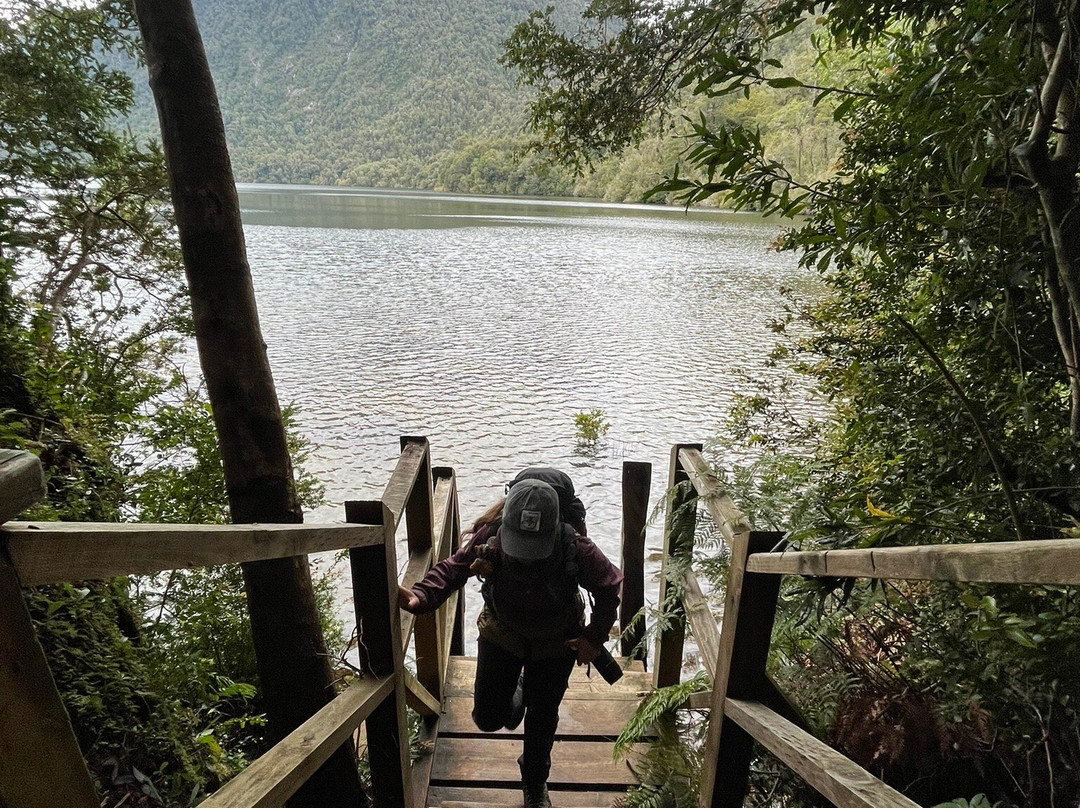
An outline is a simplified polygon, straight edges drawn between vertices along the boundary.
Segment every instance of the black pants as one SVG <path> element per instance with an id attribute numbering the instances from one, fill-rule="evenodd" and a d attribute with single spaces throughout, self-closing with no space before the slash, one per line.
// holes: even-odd
<path id="1" fill-rule="evenodd" d="M 524 751 L 518 761 L 524 781 L 535 784 L 546 783 L 550 768 L 550 756 L 559 719 L 558 710 L 575 663 L 575 657 L 568 648 L 566 655 L 554 659 L 523 660 L 482 637 L 478 641 L 477 665 L 474 692 L 473 721 L 482 732 L 493 732 L 503 728 L 510 716 L 513 696 L 520 672 L 524 669 L 526 713 L 524 723 Z"/>

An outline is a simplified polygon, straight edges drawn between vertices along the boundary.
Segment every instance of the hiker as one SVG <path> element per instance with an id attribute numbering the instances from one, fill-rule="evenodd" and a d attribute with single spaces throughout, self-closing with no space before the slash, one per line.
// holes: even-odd
<path id="1" fill-rule="evenodd" d="M 413 613 L 432 612 L 475 573 L 481 578 L 485 605 L 478 618 L 479 634 L 472 720 L 484 733 L 516 728 L 525 717 L 523 752 L 518 759 L 526 808 L 551 808 L 547 787 L 551 751 L 559 719 L 558 711 L 574 665 L 594 662 L 616 618 L 622 574 L 585 535 L 585 511 L 567 475 L 549 467 L 523 470 L 509 485 L 508 495 L 477 520 L 470 539 L 454 555 L 435 566 L 410 590 L 399 586 L 399 606 Z M 590 623 L 584 626 L 584 602 L 578 586 L 588 591 L 593 599 Z"/>

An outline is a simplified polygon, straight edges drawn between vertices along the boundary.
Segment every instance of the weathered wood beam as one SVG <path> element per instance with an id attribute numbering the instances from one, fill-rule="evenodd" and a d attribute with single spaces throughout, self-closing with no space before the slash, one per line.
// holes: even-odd
<path id="1" fill-rule="evenodd" d="M 1050 540 L 886 548 L 754 554 L 748 559 L 747 570 L 756 573 L 801 575 L 820 577 L 862 577 L 880 579 L 937 580 L 994 583 L 1021 583 L 1051 585 L 1080 585 L 1080 539 L 1054 539 Z"/>
<path id="2" fill-rule="evenodd" d="M 0 557 L 0 804 L 14 808 L 98 808 L 99 801 L 71 725 L 23 599 L 21 583 L 14 568 Z"/>
<path id="3" fill-rule="evenodd" d="M 710 676 L 715 678 L 717 661 L 720 647 L 720 633 L 710 606 L 701 589 L 696 576 L 690 569 L 684 575 L 685 591 L 683 597 L 683 603 L 692 632 L 700 651 L 701 660 Z"/>
<path id="4" fill-rule="evenodd" d="M 406 691 L 406 701 L 407 705 L 423 716 L 439 716 L 441 709 L 440 699 L 435 698 L 418 680 L 410 671 L 405 670 L 404 675 Z"/>
<path id="5" fill-rule="evenodd" d="M 350 549 L 350 561 L 356 622 L 360 631 L 359 642 L 361 668 L 376 676 L 393 675 L 393 690 L 366 719 L 370 771 L 375 808 L 401 808 L 411 803 L 411 784 L 405 684 L 403 674 L 405 670 L 398 602 L 396 548 L 395 538 L 396 526 L 392 512 L 382 501 L 350 501 L 345 503 L 347 522 L 367 524 L 381 523 L 384 531 L 383 545 Z"/>
<path id="6" fill-rule="evenodd" d="M 306 722 L 250 765 L 224 786 L 200 804 L 204 808 L 279 808 L 351 735 L 357 728 L 394 689 L 394 680 L 391 675 L 361 679 L 351 685 Z"/>
<path id="7" fill-rule="evenodd" d="M 427 443 L 408 441 L 403 444 L 401 454 L 382 495 L 382 500 L 387 506 L 392 515 L 395 528 L 399 525 L 414 485 L 427 460 Z"/>
<path id="8" fill-rule="evenodd" d="M 454 529 L 454 500 L 456 496 L 456 482 L 454 476 L 440 477 L 435 480 L 434 505 L 434 526 L 433 547 L 435 552 L 433 562 L 437 563 L 443 560 L 451 554 Z"/>
<path id="9" fill-rule="evenodd" d="M 28 452 L 5 449 L 0 449 L 0 524 L 10 520 L 45 497 L 45 485 L 41 464 L 37 457 Z"/>
<path id="10" fill-rule="evenodd" d="M 706 508 L 724 539 L 730 548 L 735 535 L 750 530 L 749 523 L 730 498 L 720 490 L 719 485 L 701 454 L 700 449 L 687 447 L 681 449 L 679 453 L 680 463 L 693 484 Z"/>
<path id="11" fill-rule="evenodd" d="M 687 562 L 692 558 L 696 513 L 691 494 L 679 486 L 689 478 L 680 461 L 680 452 L 686 448 L 700 450 L 702 444 L 676 444 L 671 450 L 669 466 L 667 501 L 658 602 L 665 609 L 668 601 L 672 561 L 683 560 Z M 673 615 L 667 627 L 658 626 L 655 644 L 653 678 L 656 687 L 670 686 L 679 682 L 681 675 L 685 629 L 685 614 L 680 600 L 672 606 Z"/>
<path id="12" fill-rule="evenodd" d="M 621 566 L 623 574 L 619 612 L 620 637 L 620 649 L 623 656 L 631 656 L 643 660 L 648 656 L 642 642 L 647 629 L 642 611 L 645 604 L 644 595 L 644 565 L 645 539 L 652 470 L 651 463 L 626 461 L 622 465 L 622 501 Z"/>
<path id="13" fill-rule="evenodd" d="M 846 757 L 758 702 L 728 697 L 724 704 L 724 714 L 835 805 L 839 808 L 918 808 L 917 804 L 876 778 Z"/>
<path id="14" fill-rule="evenodd" d="M 400 582 L 400 585 L 407 589 L 411 588 L 415 583 L 422 579 L 431 566 L 431 549 L 411 554 Z M 400 609 L 402 645 L 403 652 L 407 651 L 417 622 L 417 615 Z"/>
<path id="15" fill-rule="evenodd" d="M 779 590 L 780 578 L 746 573 L 746 560 L 751 553 L 767 550 L 780 539 L 776 533 L 750 532 L 736 534 L 732 543 L 723 622 L 713 683 L 714 691 L 701 774 L 701 805 L 705 808 L 741 808 L 745 796 L 753 747 L 753 738 L 730 720 L 724 710 L 725 698 L 748 698 L 760 700 L 767 689 L 766 666 Z"/>
<path id="16" fill-rule="evenodd" d="M 247 525 L 182 525 L 123 523 L 83 523 L 44 522 L 40 523 L 9 523 L 0 528 L 0 544 L 5 545 L 24 587 L 66 581 L 148 574 L 168 570 L 291 557 L 332 550 L 378 545 L 382 543 L 381 527 L 365 525 L 269 524 Z"/>

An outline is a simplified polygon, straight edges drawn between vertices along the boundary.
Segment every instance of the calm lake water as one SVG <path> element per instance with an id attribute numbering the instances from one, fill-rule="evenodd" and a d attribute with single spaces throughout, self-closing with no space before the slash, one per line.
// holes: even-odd
<path id="1" fill-rule="evenodd" d="M 751 215 L 593 203 L 288 186 L 240 186 L 241 201 L 261 320 L 280 399 L 300 407 L 299 426 L 315 447 L 310 469 L 326 484 L 328 504 L 307 516 L 307 521 L 341 521 L 345 499 L 377 498 L 395 464 L 401 435 L 428 435 L 435 464 L 456 468 L 464 524 L 502 495 L 504 483 L 527 465 L 553 465 L 570 473 L 588 510 L 589 534 L 617 564 L 619 553 L 621 463 L 625 460 L 653 462 L 653 504 L 664 490 L 669 448 L 674 442 L 707 442 L 719 433 L 734 396 L 749 389 L 741 374 L 760 375 L 774 338 L 767 325 L 780 311 L 780 288 L 809 282 L 790 256 L 769 251 L 778 226 Z M 584 453 L 575 436 L 575 413 L 600 408 L 611 424 L 604 447 Z M 351 606 L 343 585 L 340 607 L 351 629 Z M 650 526 L 647 547 L 658 550 L 661 528 Z M 472 590 L 466 600 L 474 616 L 480 599 Z"/>

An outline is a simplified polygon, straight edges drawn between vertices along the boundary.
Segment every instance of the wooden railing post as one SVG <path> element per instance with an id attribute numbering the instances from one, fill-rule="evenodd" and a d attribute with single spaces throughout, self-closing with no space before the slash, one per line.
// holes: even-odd
<path id="1" fill-rule="evenodd" d="M 668 604 L 672 561 L 685 558 L 688 563 L 693 551 L 694 532 L 696 525 L 695 493 L 691 485 L 679 485 L 690 480 L 681 465 L 678 452 L 685 448 L 703 449 L 701 444 L 677 444 L 671 450 L 668 481 L 667 501 L 658 605 L 662 609 L 668 608 L 673 614 L 669 627 L 658 626 L 653 677 L 656 688 L 676 684 L 680 680 L 685 632 L 685 615 L 680 599 Z"/>
<path id="2" fill-rule="evenodd" d="M 652 463 L 626 461 L 622 466 L 622 508 L 621 565 L 623 577 L 620 607 L 621 652 L 623 656 L 643 660 L 647 659 L 647 651 L 643 642 L 646 630 L 644 614 L 640 614 L 644 606 L 644 568 L 645 536 L 652 469 Z"/>
<path id="3" fill-rule="evenodd" d="M 435 536 L 437 540 L 432 562 L 436 565 L 454 552 L 457 539 L 456 508 L 457 499 L 456 476 L 453 469 L 448 467 L 436 467 L 431 471 L 435 482 Z M 438 668 L 437 673 L 440 687 L 444 684 L 453 636 L 455 618 L 461 598 L 459 592 L 454 594 L 435 611 L 436 623 Z"/>
<path id="4" fill-rule="evenodd" d="M 21 583 L 5 547 L 0 548 L 0 805 L 9 808 L 97 808 L 99 802 L 68 716 L 50 671 L 23 597 Z M 0 449 L 0 524 L 41 499 L 45 491 L 40 461 L 30 453 Z"/>
<path id="5" fill-rule="evenodd" d="M 465 591 L 462 587 L 456 600 L 450 642 L 450 655 L 463 656 L 465 652 L 464 635 L 465 611 Z M 455 486 L 455 495 L 453 499 L 453 532 L 451 542 L 451 554 L 455 553 L 461 547 L 461 530 L 459 502 Z"/>
<path id="6" fill-rule="evenodd" d="M 403 436 L 400 440 L 402 451 L 410 444 L 422 446 L 423 460 L 406 503 L 405 512 L 409 557 L 424 553 L 431 553 L 433 562 L 437 548 L 433 548 L 434 519 L 432 467 L 428 440 L 421 436 Z M 442 699 L 442 679 L 439 662 L 440 658 L 437 619 L 435 612 L 416 616 L 414 635 L 414 648 L 417 672 L 416 678 L 435 699 Z"/>
<path id="7" fill-rule="evenodd" d="M 394 519 L 391 511 L 381 501 L 361 502 L 345 502 L 346 521 L 383 525 L 384 541 L 381 546 L 352 548 L 350 558 L 361 667 L 375 675 L 394 675 L 394 691 L 365 719 L 370 770 L 376 808 L 399 808 L 411 804 L 410 760 L 402 640 L 397 594 L 397 572 Z"/>
<path id="8" fill-rule="evenodd" d="M 766 675 L 766 665 L 780 584 L 780 577 L 746 572 L 746 561 L 750 554 L 770 551 L 782 541 L 783 533 L 750 531 L 735 534 L 731 548 L 731 557 L 722 627 L 713 684 L 712 705 L 702 767 L 700 801 L 703 808 L 741 808 L 745 796 L 753 745 L 753 737 L 724 714 L 725 698 L 760 701 L 771 692 Z"/>

